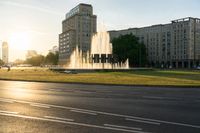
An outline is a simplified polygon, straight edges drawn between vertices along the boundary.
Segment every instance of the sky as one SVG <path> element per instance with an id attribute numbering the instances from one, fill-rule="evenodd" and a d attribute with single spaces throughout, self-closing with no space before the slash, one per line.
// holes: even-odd
<path id="1" fill-rule="evenodd" d="M 71 9 L 80 3 L 93 4 L 94 14 L 97 15 L 98 25 L 103 24 L 106 26 L 107 30 L 116 30 L 137 27 L 141 27 L 148 26 L 156 24 L 161 24 L 170 23 L 172 20 L 187 17 L 195 17 L 200 18 L 200 0 L 0 0 L 0 44 L 4 41 L 9 42 L 9 53 L 10 61 L 13 61 L 17 59 L 25 59 L 25 50 L 35 50 L 42 54 L 47 54 L 48 50 L 52 48 L 54 45 L 58 45 L 58 36 L 61 32 L 62 26 L 62 22 L 65 18 L 65 14 Z"/>

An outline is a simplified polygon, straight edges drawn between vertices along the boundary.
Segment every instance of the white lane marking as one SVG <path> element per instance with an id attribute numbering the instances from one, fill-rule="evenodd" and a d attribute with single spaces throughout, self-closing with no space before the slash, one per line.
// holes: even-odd
<path id="1" fill-rule="evenodd" d="M 11 114 L 18 114 L 20 112 L 13 112 L 0 110 L 0 113 L 4 113 Z"/>
<path id="2" fill-rule="evenodd" d="M 75 92 L 75 90 L 71 90 L 61 89 L 48 89 L 46 90 L 51 91 L 62 92 L 66 92 L 71 93 Z"/>
<path id="3" fill-rule="evenodd" d="M 13 103 L 15 102 L 13 100 L 9 100 L 3 99 L 0 98 L 0 102 Z"/>
<path id="4" fill-rule="evenodd" d="M 78 90 L 73 92 L 86 94 L 96 93 L 97 92 L 85 91 L 80 91 Z"/>
<path id="5" fill-rule="evenodd" d="M 43 104 L 33 103 L 29 105 L 31 106 L 44 108 L 50 108 L 50 106 Z"/>
<path id="6" fill-rule="evenodd" d="M 118 114 L 105 112 L 90 110 L 77 108 L 62 106 L 57 105 L 47 104 L 38 103 L 30 102 L 19 100 L 7 99 L 10 100 L 14 100 L 12 101 L 20 103 L 33 104 L 40 104 L 45 105 L 51 107 L 64 109 L 75 110 L 79 110 L 91 112 L 95 113 L 100 114 L 111 116 L 122 117 L 133 119 L 145 120 L 150 121 L 162 123 L 175 125 L 189 127 L 196 128 L 200 129 L 200 126 L 198 125 L 194 125 L 183 123 L 173 122 L 165 121 L 161 120 L 153 119 L 146 118 L 133 116 Z"/>
<path id="7" fill-rule="evenodd" d="M 113 91 L 95 91 L 98 93 L 113 93 Z"/>
<path id="8" fill-rule="evenodd" d="M 50 91 L 63 92 L 63 90 L 55 89 L 47 89 Z"/>
<path id="9" fill-rule="evenodd" d="M 96 111 L 100 114 L 108 115 L 112 116 L 123 117 L 130 118 L 131 120 L 131 118 L 140 120 L 144 120 L 156 122 L 162 123 L 175 125 L 189 127 L 195 128 L 199 128 L 200 130 L 200 126 L 196 125 L 187 124 L 183 123 L 172 122 L 160 120 L 146 118 L 131 116 L 118 114 L 103 112 Z"/>
<path id="10" fill-rule="evenodd" d="M 51 116 L 44 116 L 45 118 L 52 119 L 60 120 L 67 121 L 75 121 L 73 119 L 63 118 Z"/>
<path id="11" fill-rule="evenodd" d="M 177 98 L 169 97 L 162 97 L 148 96 L 142 96 L 143 98 L 154 99 L 160 99 L 173 100 L 181 100 L 181 98 Z"/>
<path id="12" fill-rule="evenodd" d="M 111 127 L 120 128 L 127 129 L 138 130 L 142 130 L 142 128 L 131 127 L 123 126 L 116 125 L 108 124 L 104 124 L 104 126 Z"/>
<path id="13" fill-rule="evenodd" d="M 96 128 L 109 130 L 120 131 L 126 132 L 137 133 L 146 133 L 148 132 L 137 131 L 125 129 L 116 128 L 112 127 L 109 127 L 94 125 L 82 123 L 71 122 L 59 120 L 50 119 L 46 118 L 35 117 L 31 116 L 20 115 L 12 114 L 0 113 L 0 115 L 5 116 L 15 117 L 28 119 L 39 120 L 53 122 L 67 124 L 71 125 L 82 126 L 92 128 Z"/>
<path id="14" fill-rule="evenodd" d="M 136 119 L 132 119 L 126 118 L 127 121 L 133 121 L 143 123 L 151 124 L 156 125 L 160 125 L 161 123 L 149 121 L 140 120 Z"/>
<path id="15" fill-rule="evenodd" d="M 164 97 L 160 97 L 150 96 L 141 96 L 144 98 L 157 99 L 166 99 Z"/>
<path id="16" fill-rule="evenodd" d="M 85 112 L 96 113 L 97 115 L 97 111 L 95 111 L 83 109 L 76 108 L 68 107 L 66 108 L 71 108 L 71 110 L 76 110 Z"/>
<path id="17" fill-rule="evenodd" d="M 95 113 L 86 111 L 76 110 L 70 110 L 71 112 L 80 113 L 92 115 L 98 115 Z"/>

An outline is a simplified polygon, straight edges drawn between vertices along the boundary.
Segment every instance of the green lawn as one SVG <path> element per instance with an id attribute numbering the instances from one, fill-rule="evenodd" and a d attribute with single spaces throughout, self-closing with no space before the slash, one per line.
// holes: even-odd
<path id="1" fill-rule="evenodd" d="M 137 85 L 159 85 L 180 86 L 200 86 L 200 71 L 190 70 L 149 70 L 141 71 L 143 70 L 137 71 L 137 70 L 130 72 L 101 72 L 91 73 L 69 74 L 63 74 L 55 72 L 53 72 L 47 69 L 26 69 L 22 70 L 20 69 L 14 70 L 14 69 L 8 72 L 4 69 L 0 69 L 0 79 L 24 80 L 33 81 L 48 81 L 57 82 L 61 82 L 90 83 L 111 84 L 116 84 Z"/>

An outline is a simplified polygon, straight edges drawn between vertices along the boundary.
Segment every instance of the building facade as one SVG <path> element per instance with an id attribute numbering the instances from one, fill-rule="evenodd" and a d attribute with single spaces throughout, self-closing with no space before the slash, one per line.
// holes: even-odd
<path id="1" fill-rule="evenodd" d="M 71 54 L 75 49 L 77 47 L 82 51 L 83 55 L 87 53 L 90 49 L 91 45 L 91 40 L 94 33 L 96 33 L 97 29 L 97 19 L 96 15 L 93 14 L 93 8 L 91 5 L 85 4 L 80 4 L 68 12 L 66 15 L 66 19 L 62 22 L 62 32 L 59 36 L 59 64 L 61 65 L 65 65 L 69 63 Z"/>
<path id="2" fill-rule="evenodd" d="M 2 45 L 2 61 L 6 64 L 8 64 L 9 60 L 8 53 L 9 55 L 8 48 L 8 43 L 7 42 L 3 42 Z"/>
<path id="3" fill-rule="evenodd" d="M 139 28 L 134 28 L 117 31 L 109 31 L 111 39 L 118 37 L 121 35 L 132 34 L 136 36 L 139 40 L 140 42 L 145 44 L 147 52 L 149 65 L 152 66 L 162 67 L 185 68 L 190 68 L 195 67 L 200 65 L 200 19 L 196 18 L 194 18 L 188 17 L 190 18 L 186 18 L 175 20 L 168 24 L 152 25 L 154 26 Z"/>

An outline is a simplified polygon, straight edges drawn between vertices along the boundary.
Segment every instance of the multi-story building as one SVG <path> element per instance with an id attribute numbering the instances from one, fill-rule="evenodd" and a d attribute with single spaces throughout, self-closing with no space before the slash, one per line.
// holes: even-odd
<path id="1" fill-rule="evenodd" d="M 8 64 L 8 43 L 7 42 L 3 42 L 2 45 L 2 59 L 5 64 Z"/>
<path id="2" fill-rule="evenodd" d="M 164 67 L 189 68 L 194 67 L 200 65 L 200 19 L 196 18 L 194 18 L 188 17 L 190 18 L 186 18 L 175 20 L 168 24 L 152 25 L 154 26 L 139 28 L 134 28 L 117 31 L 112 31 L 108 32 L 110 33 L 111 40 L 114 38 L 121 36 L 119 35 L 131 34 L 135 35 L 139 40 L 140 42 L 145 44 L 148 56 L 149 65 L 153 66 Z"/>
<path id="3" fill-rule="evenodd" d="M 94 33 L 96 33 L 97 28 L 96 19 L 97 18 L 94 14 L 93 16 L 93 8 L 91 5 L 85 4 L 79 4 L 79 5 L 71 10 L 66 14 L 66 18 L 62 23 L 62 32 L 59 36 L 59 64 L 64 65 L 68 63 L 69 63 L 71 54 L 75 49 L 77 47 L 82 51 L 83 55 L 87 53 L 90 49 L 91 45 L 91 40 Z"/>

